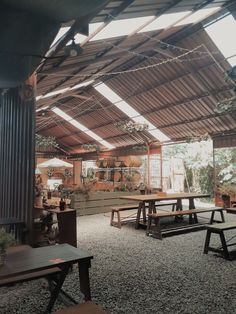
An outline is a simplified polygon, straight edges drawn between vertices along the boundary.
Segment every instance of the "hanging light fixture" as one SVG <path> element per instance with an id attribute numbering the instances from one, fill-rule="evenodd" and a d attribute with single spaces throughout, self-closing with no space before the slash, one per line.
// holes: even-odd
<path id="1" fill-rule="evenodd" d="M 67 46 L 65 49 L 66 54 L 71 57 L 75 57 L 82 53 L 83 49 L 79 46 L 81 45 L 75 43 L 75 39 L 73 37 L 71 45 Z"/>

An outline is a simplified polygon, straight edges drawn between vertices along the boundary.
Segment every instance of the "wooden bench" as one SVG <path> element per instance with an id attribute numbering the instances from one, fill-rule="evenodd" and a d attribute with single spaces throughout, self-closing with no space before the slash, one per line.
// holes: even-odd
<path id="1" fill-rule="evenodd" d="M 55 267 L 47 270 L 45 270 L 34 272 L 28 273 L 24 275 L 21 275 L 8 278 L 4 279 L 0 279 L 0 287 L 2 286 L 6 286 L 22 282 L 29 281 L 41 278 L 47 278 L 48 280 L 54 276 L 61 272 L 61 268 Z M 13 254 L 17 252 L 23 252 L 23 251 L 31 249 L 31 246 L 27 245 L 19 245 L 11 247 L 7 250 L 8 254 Z"/>
<path id="2" fill-rule="evenodd" d="M 53 313 L 56 314 L 106 314 L 106 312 L 98 305 L 90 301 L 83 303 L 72 306 L 65 309 L 59 310 Z"/>
<path id="3" fill-rule="evenodd" d="M 128 205 L 123 205 L 111 207 L 111 212 L 110 225 L 116 227 L 121 228 L 122 221 L 128 217 L 123 218 L 120 216 L 120 212 L 122 211 L 131 210 L 135 209 L 138 210 L 139 204 L 126 204 Z M 175 210 L 176 202 L 164 203 L 166 202 L 159 202 L 155 204 L 155 207 L 166 206 L 172 206 L 172 211 L 174 211 Z M 117 220 L 115 220 L 115 213 L 116 215 Z M 148 208 L 146 205 L 146 209 Z"/>
<path id="4" fill-rule="evenodd" d="M 225 209 L 227 213 L 232 214 L 236 214 L 236 207 L 231 207 L 233 208 L 227 208 Z"/>
<path id="5" fill-rule="evenodd" d="M 227 243 L 225 239 L 224 231 L 233 230 L 231 229 L 236 229 L 236 222 L 231 222 L 227 223 L 224 223 L 216 224 L 207 227 L 207 231 L 204 248 L 204 254 L 207 254 L 209 250 L 210 251 L 216 252 L 222 254 L 223 254 L 224 258 L 230 260 L 231 258 L 230 254 L 228 250 L 228 247 L 236 244 L 236 243 L 230 244 L 227 245 Z M 210 242 L 211 234 L 213 233 L 217 234 L 220 236 L 221 244 L 222 246 L 219 248 L 214 248 L 209 246 Z"/>
<path id="6" fill-rule="evenodd" d="M 157 238 L 161 240 L 162 238 L 162 232 L 161 227 L 160 220 L 165 217 L 177 217 L 187 215 L 189 215 L 189 224 L 198 223 L 197 213 L 202 213 L 211 212 L 210 225 L 214 222 L 220 222 L 215 220 L 214 221 L 215 212 L 219 212 L 220 213 L 222 222 L 224 222 L 223 208 L 217 207 L 213 207 L 215 208 L 194 209 L 177 211 L 167 212 L 160 212 L 149 214 L 148 215 L 148 221 L 146 235 L 150 234 Z M 154 221 L 155 226 L 152 226 L 152 221 Z"/>

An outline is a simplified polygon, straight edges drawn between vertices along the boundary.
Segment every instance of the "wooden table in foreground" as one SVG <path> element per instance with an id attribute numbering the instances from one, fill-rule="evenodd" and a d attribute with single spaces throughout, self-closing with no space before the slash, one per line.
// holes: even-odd
<path id="1" fill-rule="evenodd" d="M 57 281 L 55 287 L 51 293 L 51 297 L 46 311 L 51 311 L 61 289 L 69 270 L 73 264 L 78 263 L 80 284 L 80 289 L 83 294 L 86 301 L 91 300 L 89 274 L 89 269 L 91 266 L 91 259 L 94 257 L 82 250 L 74 247 L 68 244 L 58 244 L 60 245 L 46 246 L 47 247 L 33 248 L 28 250 L 17 252 L 8 253 L 6 264 L 0 268 L 0 286 L 4 286 L 4 284 L 1 285 L 1 281 L 22 275 L 31 274 L 44 270 L 48 270 L 57 267 L 61 269 L 61 272 Z"/>
<path id="2" fill-rule="evenodd" d="M 158 195 L 158 193 L 155 194 L 137 195 L 124 196 L 120 197 L 122 199 L 131 200 L 139 202 L 139 205 L 136 219 L 136 223 L 135 228 L 138 229 L 141 224 L 140 225 L 141 212 L 143 217 L 143 222 L 146 223 L 146 210 L 145 203 L 148 203 L 148 213 L 152 213 L 156 212 L 155 202 L 159 201 L 170 200 L 175 200 L 177 201 L 176 210 L 182 210 L 182 200 L 184 199 L 188 199 L 189 201 L 189 209 L 193 209 L 195 208 L 194 199 L 197 198 L 206 198 L 211 196 L 208 194 L 186 193 L 168 193 L 165 195 Z"/>

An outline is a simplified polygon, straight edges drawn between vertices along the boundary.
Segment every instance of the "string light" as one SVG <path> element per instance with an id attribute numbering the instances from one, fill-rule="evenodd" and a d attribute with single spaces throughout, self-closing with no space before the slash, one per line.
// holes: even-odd
<path id="1" fill-rule="evenodd" d="M 201 44 L 193 49 L 182 54 L 174 57 L 173 58 L 169 58 L 158 63 L 152 64 L 145 66 L 133 69 L 126 70 L 122 71 L 108 72 L 102 72 L 95 74 L 85 74 L 87 75 L 79 74 L 61 74 L 55 73 L 57 74 L 51 73 L 48 74 L 43 72 L 39 73 L 42 75 L 55 76 L 61 76 L 66 77 L 64 76 L 71 77 L 85 77 L 83 78 L 90 76 L 93 78 L 95 78 L 103 76 L 109 76 L 122 74 L 133 73 L 150 69 L 151 68 L 155 68 L 172 62 L 192 53 L 204 45 Z"/>

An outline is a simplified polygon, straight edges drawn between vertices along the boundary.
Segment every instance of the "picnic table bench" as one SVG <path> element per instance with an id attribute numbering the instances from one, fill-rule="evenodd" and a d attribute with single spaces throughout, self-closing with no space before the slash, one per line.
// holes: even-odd
<path id="1" fill-rule="evenodd" d="M 224 258 L 230 260 L 231 258 L 229 250 L 228 252 L 228 247 L 236 244 L 236 243 L 227 244 L 225 237 L 224 232 L 229 230 L 236 229 L 236 222 L 227 222 L 229 223 L 224 223 L 216 224 L 207 227 L 207 231 L 204 248 L 204 254 L 207 254 L 209 250 L 210 251 L 216 252 L 222 254 L 223 254 Z M 220 236 L 221 244 L 222 246 L 218 248 L 210 247 L 210 241 L 212 232 L 213 233 L 217 234 Z"/>
<path id="2" fill-rule="evenodd" d="M 150 235 L 151 234 L 152 236 L 162 240 L 162 238 L 161 219 L 165 217 L 178 217 L 186 215 L 189 215 L 189 224 L 198 223 L 197 213 L 202 213 L 211 212 L 210 225 L 214 222 L 219 222 L 214 219 L 215 213 L 215 212 L 219 212 L 220 213 L 222 222 L 226 221 L 224 219 L 223 208 L 217 207 L 213 207 L 215 208 L 203 208 L 199 209 L 181 210 L 169 212 L 160 212 L 148 214 L 148 221 L 146 235 Z M 154 222 L 154 227 L 152 224 L 153 220 Z"/>
<path id="3" fill-rule="evenodd" d="M 111 212 L 110 225 L 116 227 L 121 228 L 122 222 L 128 217 L 121 217 L 120 212 L 123 211 L 136 209 L 137 211 L 139 207 L 139 204 L 135 204 L 137 203 L 133 204 L 129 204 L 116 206 L 111 207 Z M 155 207 L 168 206 L 172 206 L 172 211 L 174 211 L 176 206 L 176 202 L 159 202 L 155 204 Z M 146 213 L 144 213 L 144 220 L 146 220 Z M 147 206 L 146 205 L 145 210 L 149 207 Z M 115 213 L 116 215 L 116 220 L 115 217 Z"/>

